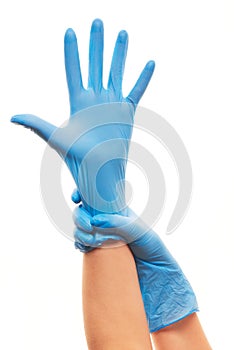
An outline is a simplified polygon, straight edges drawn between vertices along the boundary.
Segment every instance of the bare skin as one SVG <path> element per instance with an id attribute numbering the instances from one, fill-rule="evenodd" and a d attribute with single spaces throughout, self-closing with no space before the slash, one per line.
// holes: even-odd
<path id="1" fill-rule="evenodd" d="M 187 317 L 182 320 L 171 325 L 159 331 L 152 333 L 152 338 L 154 343 L 157 350 L 208 350 L 212 350 L 205 335 L 198 318 L 197 314 L 193 312 L 193 314 Z"/>
<path id="2" fill-rule="evenodd" d="M 83 267 L 83 307 L 85 331 L 89 350 L 151 350 L 152 346 L 140 291 L 135 263 L 132 254 L 127 246 L 122 246 L 117 248 L 110 248 L 96 249 L 88 253 L 84 254 Z M 161 330 L 151 334 L 156 350 L 212 350 L 207 340 L 196 313 L 193 314 Z"/>
<path id="3" fill-rule="evenodd" d="M 148 350 L 152 349 L 151 341 L 141 295 L 135 263 L 129 248 L 125 245 L 117 248 L 108 248 L 96 249 L 84 255 L 83 266 L 83 307 L 85 331 L 89 350 Z"/>

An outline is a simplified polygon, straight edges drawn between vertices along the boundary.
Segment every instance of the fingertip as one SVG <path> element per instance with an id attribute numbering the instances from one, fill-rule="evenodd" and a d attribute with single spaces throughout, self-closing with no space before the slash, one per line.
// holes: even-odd
<path id="1" fill-rule="evenodd" d="M 90 224 L 93 226 L 98 226 L 98 222 L 93 216 L 90 221 Z"/>
<path id="2" fill-rule="evenodd" d="M 92 22 L 91 31 L 94 32 L 99 32 L 103 31 L 103 23 L 101 19 L 97 18 Z"/>
<path id="3" fill-rule="evenodd" d="M 71 201 L 72 199 L 73 203 L 78 204 L 79 203 L 79 199 L 77 199 L 76 194 L 72 194 L 71 197 Z"/>
<path id="4" fill-rule="evenodd" d="M 65 42 L 77 41 L 76 35 L 73 29 L 72 28 L 68 28 L 65 33 L 65 34 L 64 38 Z"/>
<path id="5" fill-rule="evenodd" d="M 10 120 L 10 122 L 15 123 L 17 123 L 17 116 L 12 116 Z"/>
<path id="6" fill-rule="evenodd" d="M 146 67 L 148 69 L 152 71 L 153 72 L 155 68 L 156 64 L 154 60 L 151 60 L 147 62 Z"/>
<path id="7" fill-rule="evenodd" d="M 126 43 L 124 42 L 128 41 L 128 34 L 126 30 L 121 30 L 118 35 L 118 42 L 121 43 Z"/>
<path id="8" fill-rule="evenodd" d="M 25 125 L 25 116 L 23 115 L 16 115 L 12 117 L 11 117 L 10 121 L 13 123 L 23 125 Z"/>
<path id="9" fill-rule="evenodd" d="M 100 226 L 104 223 L 105 219 L 100 215 L 95 215 L 97 216 L 93 216 L 90 221 L 91 225 L 96 226 Z"/>
<path id="10" fill-rule="evenodd" d="M 81 198 L 79 192 L 75 189 L 72 194 L 71 196 L 71 200 L 75 203 L 77 204 L 81 202 Z"/>

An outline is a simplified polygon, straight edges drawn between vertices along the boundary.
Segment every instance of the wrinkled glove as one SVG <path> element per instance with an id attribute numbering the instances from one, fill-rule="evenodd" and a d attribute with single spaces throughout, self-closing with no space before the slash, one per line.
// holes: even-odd
<path id="1" fill-rule="evenodd" d="M 192 288 L 178 264 L 172 256 L 158 235 L 144 224 L 129 208 L 128 211 L 128 216 L 124 216 L 115 214 L 100 214 L 92 217 L 81 205 L 74 210 L 73 217 L 76 227 L 74 232 L 75 242 L 75 246 L 82 252 L 86 253 L 92 250 L 96 247 L 101 247 L 107 243 L 119 241 L 127 243 L 133 254 L 137 269 L 140 286 L 150 332 L 153 332 L 172 324 L 198 310 L 196 298 Z"/>
<path id="2" fill-rule="evenodd" d="M 83 87 L 76 35 L 72 29 L 68 29 L 65 35 L 65 64 L 70 102 L 70 118 L 64 127 L 57 127 L 33 115 L 17 115 L 12 117 L 11 121 L 31 129 L 46 141 L 50 146 L 56 150 L 66 163 L 75 181 L 85 207 L 92 215 L 102 212 L 111 213 L 125 212 L 125 196 L 124 179 L 130 139 L 131 138 L 135 109 L 147 86 L 153 73 L 155 64 L 152 60 L 147 63 L 134 87 L 126 98 L 122 96 L 122 83 L 128 40 L 128 36 L 125 31 L 121 31 L 117 38 L 112 60 L 107 88 L 103 87 L 102 81 L 103 65 L 103 23 L 98 19 L 93 22 L 90 35 L 88 89 Z"/>

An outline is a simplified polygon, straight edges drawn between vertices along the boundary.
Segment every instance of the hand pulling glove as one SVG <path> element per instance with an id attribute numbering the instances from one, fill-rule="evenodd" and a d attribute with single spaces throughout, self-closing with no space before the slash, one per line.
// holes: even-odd
<path id="1" fill-rule="evenodd" d="M 178 264 L 172 256 L 158 235 L 144 224 L 129 208 L 128 211 L 128 216 L 113 214 L 100 214 L 92 217 L 81 205 L 76 208 L 74 212 L 73 217 L 76 227 L 74 232 L 75 240 L 75 246 L 82 252 L 86 253 L 94 249 L 115 241 L 122 241 L 128 244 L 133 254 L 137 269 L 140 286 L 150 332 L 153 332 L 172 324 L 198 310 L 196 298 L 192 288 Z"/>

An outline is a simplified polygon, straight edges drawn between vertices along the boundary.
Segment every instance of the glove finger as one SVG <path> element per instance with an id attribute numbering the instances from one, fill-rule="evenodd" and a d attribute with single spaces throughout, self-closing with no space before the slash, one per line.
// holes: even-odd
<path id="1" fill-rule="evenodd" d="M 81 74 L 80 63 L 76 33 L 70 28 L 65 32 L 64 43 L 65 68 L 66 72 L 67 82 L 69 93 L 70 103 L 71 115 L 78 111 L 79 97 L 81 90 L 83 90 L 82 76 Z"/>
<path id="2" fill-rule="evenodd" d="M 94 92 L 98 92 L 101 91 L 102 87 L 103 64 L 103 45 L 104 40 L 103 39 L 104 33 L 103 24 L 101 20 L 97 19 L 93 21 L 91 28 L 90 36 L 89 55 L 89 72 L 88 87 L 93 88 Z"/>
<path id="3" fill-rule="evenodd" d="M 128 35 L 126 31 L 122 30 L 118 35 L 116 42 L 112 59 L 111 67 L 109 76 L 108 85 L 108 89 L 110 89 L 114 91 L 118 98 L 122 98 L 122 83 L 125 64 L 126 57 L 127 53 L 128 43 Z"/>
<path id="4" fill-rule="evenodd" d="M 127 225 L 131 222 L 131 219 L 128 217 L 123 216 L 115 214 L 99 214 L 94 216 L 93 216 L 90 221 L 93 226 L 101 228 L 119 228 L 123 227 Z"/>
<path id="5" fill-rule="evenodd" d="M 127 217 L 115 214 L 98 214 L 91 219 L 91 224 L 97 228 L 98 232 L 104 232 L 108 231 L 108 234 L 114 234 L 114 236 L 119 238 L 129 244 L 137 239 L 140 239 L 149 230 L 144 225 L 140 218 L 135 215 L 130 217 Z"/>
<path id="6" fill-rule="evenodd" d="M 81 202 L 81 197 L 79 191 L 76 189 L 74 189 L 72 194 L 71 196 L 71 200 L 75 203 L 77 204 Z"/>
<path id="7" fill-rule="evenodd" d="M 84 230 L 87 232 L 92 232 L 93 228 L 90 222 L 91 218 L 92 218 L 88 211 L 83 208 L 85 207 L 79 206 L 75 208 L 73 212 L 73 220 L 75 224 L 78 229 Z"/>
<path id="8" fill-rule="evenodd" d="M 78 242 L 83 245 L 85 246 L 89 246 L 96 247 L 99 245 L 99 242 L 96 242 L 94 238 L 94 235 L 90 233 L 85 232 L 78 228 L 75 228 L 74 233 L 74 237 L 76 242 Z"/>
<path id="9" fill-rule="evenodd" d="M 144 68 L 142 72 L 135 85 L 127 97 L 126 100 L 128 100 L 134 104 L 136 107 L 137 105 L 144 93 L 148 85 L 154 71 L 155 66 L 155 62 L 153 61 L 149 61 Z"/>
<path id="10" fill-rule="evenodd" d="M 57 127 L 40 118 L 33 115 L 28 114 L 25 114 L 21 115 L 16 115 L 11 118 L 11 122 L 22 125 L 23 126 L 32 130 L 33 131 L 44 140 L 48 142 L 54 132 L 57 128 Z"/>

